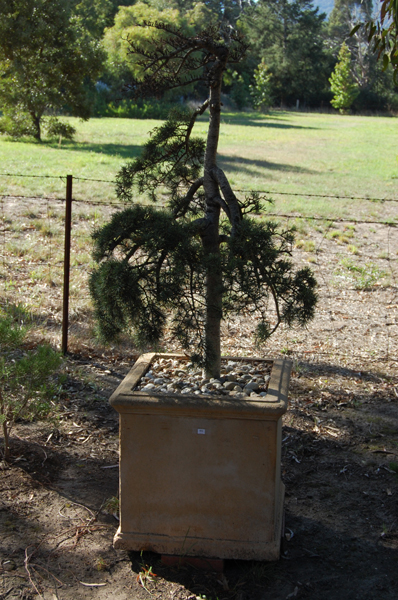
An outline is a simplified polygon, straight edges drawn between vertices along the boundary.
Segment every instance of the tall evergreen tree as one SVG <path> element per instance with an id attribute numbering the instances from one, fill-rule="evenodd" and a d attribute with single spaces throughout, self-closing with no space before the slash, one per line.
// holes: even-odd
<path id="1" fill-rule="evenodd" d="M 343 43 L 338 56 L 338 61 L 330 78 L 331 90 L 333 94 L 333 98 L 331 101 L 332 106 L 340 111 L 341 115 L 347 113 L 356 97 L 358 94 L 358 87 L 354 82 L 351 73 L 351 54 L 347 45 Z"/>
<path id="2" fill-rule="evenodd" d="M 320 14 L 309 0 L 261 0 L 242 18 L 251 44 L 252 50 L 259 62 L 263 59 L 267 65 L 271 76 L 270 82 L 274 98 L 282 105 L 295 104 L 297 99 L 310 103 L 318 103 L 327 90 L 327 77 L 330 72 L 327 54 L 323 45 L 323 26 L 326 15 Z"/>
<path id="3" fill-rule="evenodd" d="M 371 16 L 373 7 L 372 0 L 335 0 L 334 7 L 330 15 L 328 23 L 328 39 L 333 52 L 336 57 L 344 43 L 349 48 L 351 55 L 351 69 L 352 75 L 360 88 L 365 88 L 372 85 L 372 81 L 375 75 L 375 61 L 370 50 L 368 41 L 364 29 L 358 29 L 352 35 L 352 32 L 356 25 L 364 20 L 368 20 Z"/>
<path id="4" fill-rule="evenodd" d="M 397 91 L 394 87 L 392 70 L 387 68 L 389 61 L 387 57 L 384 63 L 384 72 L 381 64 L 377 62 L 377 52 L 375 55 L 373 46 L 369 42 L 376 29 L 372 22 L 373 8 L 372 0 L 336 0 L 328 25 L 328 41 L 336 58 L 343 42 L 349 48 L 351 55 L 350 70 L 353 78 L 358 87 L 358 93 L 352 107 L 358 109 L 385 109 L 398 106 L 398 100 Z M 383 55 L 381 48 L 388 39 L 388 36 L 379 38 L 381 55 Z M 369 28 L 364 27 L 362 23 L 369 23 Z M 392 21 L 389 27 L 394 27 Z"/>

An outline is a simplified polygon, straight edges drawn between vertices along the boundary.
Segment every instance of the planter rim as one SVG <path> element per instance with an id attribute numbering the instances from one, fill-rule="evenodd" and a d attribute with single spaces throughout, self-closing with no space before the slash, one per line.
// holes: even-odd
<path id="1" fill-rule="evenodd" d="M 140 379 L 147 371 L 154 360 L 158 358 L 166 358 L 184 360 L 188 361 L 189 357 L 184 354 L 147 353 L 140 356 L 128 374 L 112 395 L 109 400 L 112 407 L 120 413 L 144 413 L 148 410 L 165 413 L 171 412 L 181 414 L 204 413 L 208 416 L 224 416 L 227 410 L 228 418 L 255 418 L 272 419 L 285 413 L 287 409 L 288 399 L 288 389 L 292 364 L 291 359 L 279 358 L 275 360 L 243 357 L 222 357 L 223 360 L 232 360 L 252 362 L 266 362 L 273 363 L 273 366 L 266 396 L 257 398 L 249 397 L 245 399 L 232 396 L 206 396 L 190 394 L 166 394 L 153 392 L 133 391 Z"/>

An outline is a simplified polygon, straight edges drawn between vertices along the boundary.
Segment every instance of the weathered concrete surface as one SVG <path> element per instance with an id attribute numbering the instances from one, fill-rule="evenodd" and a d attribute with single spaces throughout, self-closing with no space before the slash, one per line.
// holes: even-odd
<path id="1" fill-rule="evenodd" d="M 284 494 L 284 486 L 280 480 L 281 418 L 287 408 L 287 396 L 291 365 L 290 361 L 276 360 L 273 365 L 267 396 L 259 399 L 211 398 L 201 396 L 159 395 L 132 390 L 158 354 L 142 356 L 112 396 L 111 404 L 120 414 L 120 526 L 114 541 L 115 547 L 131 550 L 150 550 L 163 554 L 243 559 L 274 560 L 279 558 Z"/>

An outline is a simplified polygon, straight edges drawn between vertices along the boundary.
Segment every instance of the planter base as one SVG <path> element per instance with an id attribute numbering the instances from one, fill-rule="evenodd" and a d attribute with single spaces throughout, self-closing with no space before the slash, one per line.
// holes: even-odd
<path id="1" fill-rule="evenodd" d="M 284 499 L 284 485 L 281 483 L 281 497 L 278 505 L 273 539 L 269 541 L 262 541 L 226 539 L 208 539 L 198 538 L 188 535 L 184 537 L 160 535 L 155 533 L 123 532 L 120 525 L 115 535 L 113 544 L 115 548 L 130 551 L 149 551 L 157 553 L 163 556 L 172 555 L 177 562 L 182 555 L 190 565 L 188 557 L 209 557 L 209 560 L 217 560 L 213 557 L 222 557 L 222 559 L 255 560 L 275 561 L 279 559 L 280 551 L 280 542 L 282 534 L 282 522 Z M 185 556 L 184 547 L 188 547 Z M 228 521 L 228 514 L 225 519 Z"/>
<path id="2" fill-rule="evenodd" d="M 274 361 L 267 396 L 258 398 L 208 397 L 155 394 L 132 390 L 157 355 L 143 355 L 111 398 L 111 404 L 120 414 L 120 526 L 114 540 L 115 547 L 130 550 L 146 550 L 165 555 L 190 556 L 226 559 L 275 560 L 279 558 L 283 514 L 284 486 L 280 479 L 281 419 L 287 407 L 287 389 L 291 365 L 289 361 Z"/>

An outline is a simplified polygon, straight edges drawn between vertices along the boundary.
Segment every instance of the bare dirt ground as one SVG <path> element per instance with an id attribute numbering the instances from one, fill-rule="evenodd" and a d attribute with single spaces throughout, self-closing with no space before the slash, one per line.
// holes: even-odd
<path id="1" fill-rule="evenodd" d="M 161 565 L 158 556 L 113 550 L 112 541 L 118 523 L 114 515 L 118 486 L 118 419 L 106 400 L 133 364 L 137 353 L 125 348 L 104 349 L 82 336 L 87 334 L 88 312 L 76 310 L 71 326 L 71 352 L 68 358 L 68 376 L 59 401 L 59 413 L 54 422 L 18 423 L 13 432 L 11 462 L 0 466 L 0 598 L 90 599 L 140 600 L 146 598 L 185 600 L 282 600 L 296 598 L 343 600 L 394 600 L 398 599 L 398 290 L 396 280 L 397 230 L 376 225 L 358 225 L 350 242 L 360 244 L 358 256 L 347 252 L 347 243 L 329 235 L 330 227 L 302 235 L 303 241 L 314 240 L 315 249 L 297 248 L 294 259 L 306 265 L 310 260 L 320 283 L 320 301 L 316 319 L 307 330 L 282 331 L 270 343 L 263 355 L 288 355 L 294 360 L 289 409 L 284 419 L 282 472 L 286 488 L 286 526 L 280 561 L 273 563 L 226 561 L 224 575 L 182 567 L 172 569 Z M 224 351 L 229 354 L 256 355 L 249 333 L 250 314 L 224 325 Z M 20 259 L 13 289 L 4 289 L 3 298 L 16 302 L 25 295 L 30 266 Z M 51 340 L 59 336 L 59 315 L 53 309 L 46 325 Z M 363 281 L 374 271 L 373 281 Z"/>
<path id="2" fill-rule="evenodd" d="M 117 357 L 85 356 L 70 357 L 71 368 L 80 365 L 90 376 L 90 384 L 71 375 L 64 393 L 60 420 L 56 425 L 19 423 L 14 433 L 11 464 L 2 464 L 0 517 L 1 541 L 1 592 L 4 598 L 58 598 L 66 600 L 74 598 L 164 598 L 259 599 L 312 598 L 379 600 L 398 598 L 398 467 L 398 380 L 396 372 L 387 373 L 385 363 L 365 372 L 323 363 L 314 364 L 298 362 L 291 383 L 291 401 L 284 425 L 283 476 L 286 486 L 286 526 L 281 560 L 276 563 L 227 561 L 223 578 L 213 573 L 202 573 L 192 568 L 169 569 L 161 565 L 157 555 L 130 554 L 112 549 L 112 539 L 118 524 L 108 500 L 118 494 L 118 421 L 105 400 L 129 366 Z M 145 579 L 144 575 L 151 566 L 156 577 Z M 136 580 L 140 572 L 147 590 Z"/>

